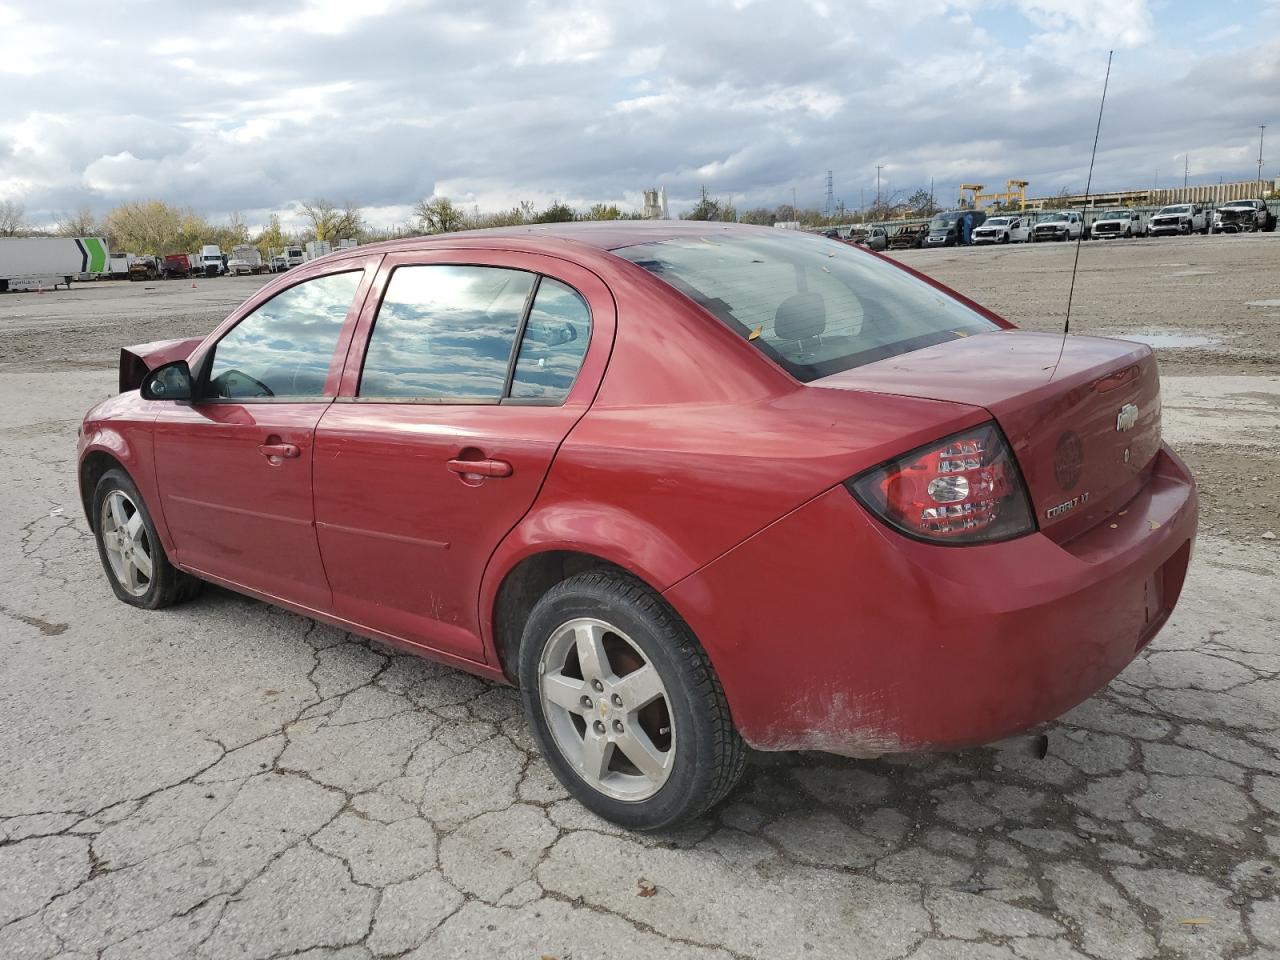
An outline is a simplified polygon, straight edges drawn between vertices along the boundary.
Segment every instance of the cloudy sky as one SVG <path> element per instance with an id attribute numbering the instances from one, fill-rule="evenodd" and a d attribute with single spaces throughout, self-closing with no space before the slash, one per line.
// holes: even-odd
<path id="1" fill-rule="evenodd" d="M 1108 48 L 1116 51 L 1094 185 L 1105 188 L 1181 183 L 1186 154 L 1193 183 L 1256 177 L 1259 123 L 1271 123 L 1266 176 L 1280 175 L 1280 0 L 647 0 L 636 2 L 533 0 L 219 0 L 209 3 L 0 0 L 0 199 L 17 200 L 38 225 L 86 203 L 100 212 L 124 200 L 159 198 L 221 217 L 236 209 L 257 225 L 274 209 L 289 223 L 297 200 L 317 197 L 360 203 L 376 224 L 403 223 L 414 200 L 434 194 L 488 209 L 524 201 L 639 205 L 644 187 L 665 185 L 675 211 L 690 205 L 701 184 L 741 208 L 791 201 L 822 207 L 827 169 L 833 170 L 835 194 L 852 208 L 875 197 L 877 163 L 885 193 L 909 193 L 935 179 L 939 198 L 951 198 L 959 182 L 1028 178 L 1036 195 L 1083 187 Z"/>

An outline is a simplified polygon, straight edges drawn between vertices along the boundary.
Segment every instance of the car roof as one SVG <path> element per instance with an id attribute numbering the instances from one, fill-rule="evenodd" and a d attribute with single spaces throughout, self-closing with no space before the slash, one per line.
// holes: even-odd
<path id="1" fill-rule="evenodd" d="M 602 251 L 610 251 L 630 246 L 679 238 L 693 239 L 731 233 L 765 233 L 777 236 L 776 228 L 712 221 L 659 220 L 615 220 L 523 225 L 420 236 L 381 242 L 343 250 L 343 254 L 378 252 L 383 253 L 427 249 L 433 246 L 466 246 L 489 247 L 514 242 L 521 248 L 587 247 Z"/>

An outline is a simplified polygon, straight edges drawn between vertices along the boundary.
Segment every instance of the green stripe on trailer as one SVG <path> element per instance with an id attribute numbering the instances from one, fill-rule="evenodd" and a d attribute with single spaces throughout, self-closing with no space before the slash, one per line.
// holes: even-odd
<path id="1" fill-rule="evenodd" d="M 88 237 L 80 239 L 89 253 L 90 259 L 88 273 L 102 273 L 106 268 L 108 257 L 106 244 L 101 238 Z"/>

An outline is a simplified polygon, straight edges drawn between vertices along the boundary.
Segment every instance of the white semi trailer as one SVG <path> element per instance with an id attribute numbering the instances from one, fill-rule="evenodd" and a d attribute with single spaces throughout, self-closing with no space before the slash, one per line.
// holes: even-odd
<path id="1" fill-rule="evenodd" d="M 108 274 L 110 254 L 107 240 L 97 237 L 63 238 L 31 237 L 29 238 L 0 238 L 0 293 L 9 291 L 32 290 L 64 284 L 69 288 L 72 280 L 83 275 L 96 277 Z"/>

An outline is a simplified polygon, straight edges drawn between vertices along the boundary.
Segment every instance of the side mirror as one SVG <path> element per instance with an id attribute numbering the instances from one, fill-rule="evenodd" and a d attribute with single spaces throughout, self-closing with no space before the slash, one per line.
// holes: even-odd
<path id="1" fill-rule="evenodd" d="M 160 366 L 146 375 L 140 388 L 142 398 L 148 400 L 171 401 L 191 401 L 193 397 L 193 385 L 189 366 L 185 360 L 179 360 Z"/>

